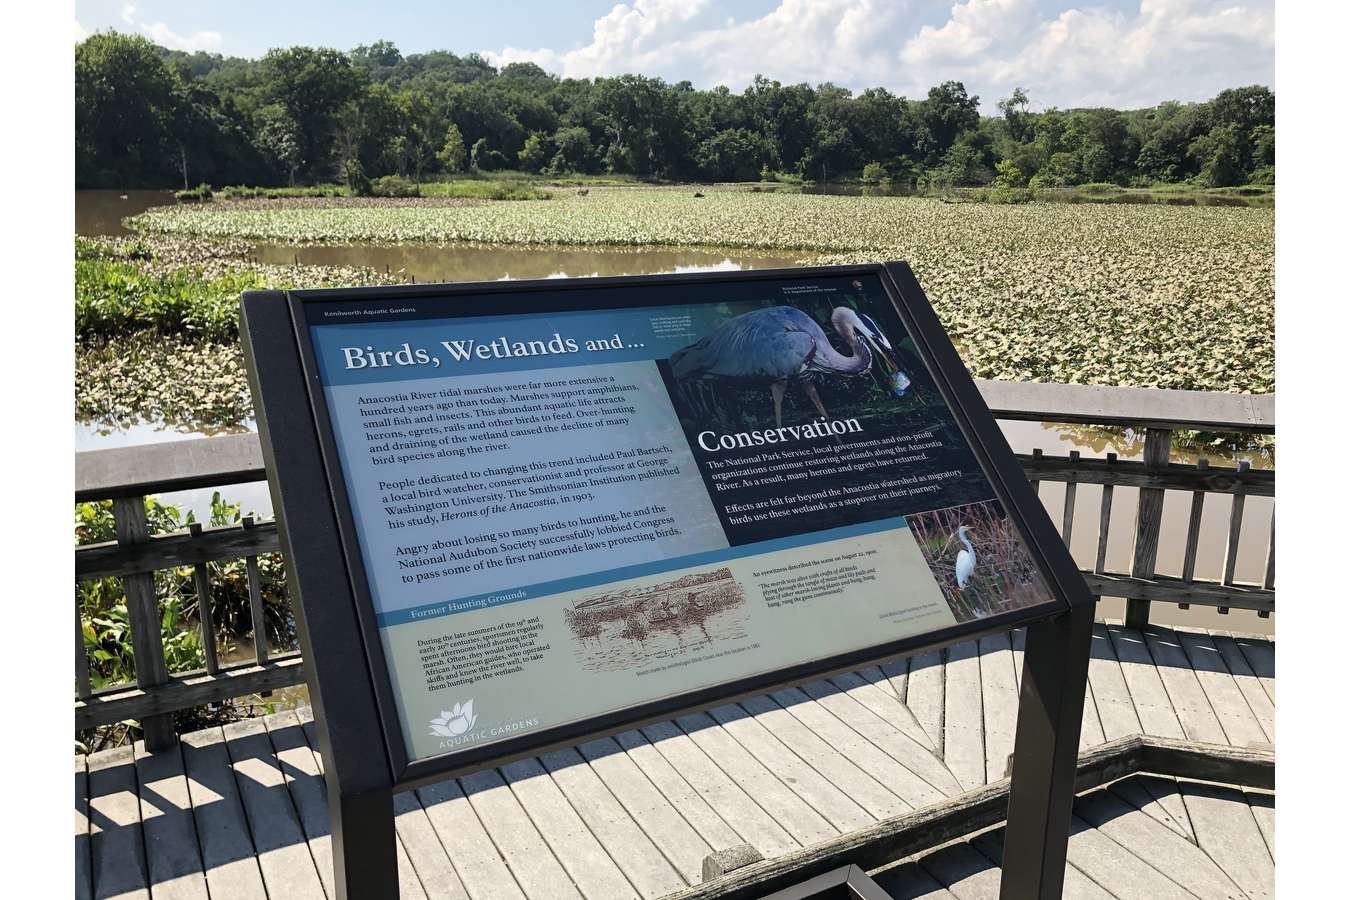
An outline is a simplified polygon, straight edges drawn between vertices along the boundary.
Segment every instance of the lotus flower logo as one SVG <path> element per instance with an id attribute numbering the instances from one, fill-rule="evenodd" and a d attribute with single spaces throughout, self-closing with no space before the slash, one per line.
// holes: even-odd
<path id="1" fill-rule="evenodd" d="M 450 711 L 442 710 L 439 718 L 433 718 L 430 722 L 430 735 L 444 737 L 453 737 L 465 734 L 473 728 L 477 717 L 473 710 L 473 701 L 471 699 L 462 703 L 456 703 Z"/>

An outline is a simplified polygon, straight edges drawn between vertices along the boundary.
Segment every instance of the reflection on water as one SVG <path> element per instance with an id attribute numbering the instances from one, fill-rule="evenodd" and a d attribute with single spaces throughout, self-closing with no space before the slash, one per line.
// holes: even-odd
<path id="1" fill-rule="evenodd" d="M 649 274 L 795 267 L 804 254 L 778 255 L 718 249 L 650 247 L 545 247 L 461 243 L 444 245 L 412 244 L 359 244 L 296 246 L 281 244 L 262 244 L 252 250 L 257 260 L 264 263 L 333 266 L 360 266 L 391 273 L 402 272 L 418 282 L 453 282 Z"/>

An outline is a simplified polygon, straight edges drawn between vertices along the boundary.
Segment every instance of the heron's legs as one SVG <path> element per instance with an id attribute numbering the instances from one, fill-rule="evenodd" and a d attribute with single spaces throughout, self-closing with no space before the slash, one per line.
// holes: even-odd
<path id="1" fill-rule="evenodd" d="M 828 419 L 829 415 L 825 409 L 816 389 L 813 383 L 809 381 L 802 381 L 803 388 L 806 393 L 815 406 L 822 418 Z"/>
<path id="2" fill-rule="evenodd" d="M 777 427 L 782 427 L 782 403 L 786 389 L 786 381 L 778 381 L 770 383 L 770 388 L 773 400 Z"/>

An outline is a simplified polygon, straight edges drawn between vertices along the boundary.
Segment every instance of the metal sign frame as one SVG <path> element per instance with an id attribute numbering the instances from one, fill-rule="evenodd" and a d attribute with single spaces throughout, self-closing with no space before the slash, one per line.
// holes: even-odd
<path id="1" fill-rule="evenodd" d="M 899 263 L 669 275 L 245 293 L 241 303 L 241 335 L 260 434 L 325 766 L 339 897 L 397 896 L 392 793 L 802 682 L 1021 626 L 1028 627 L 1004 873 L 1005 897 L 1057 897 L 1062 881 L 1094 600 L 907 264 Z M 501 315 L 500 298 L 511 294 L 526 312 L 635 307 L 630 297 L 607 303 L 604 288 L 683 285 L 695 288 L 735 282 L 877 275 L 968 444 L 1057 602 L 1039 605 L 760 674 L 427 759 L 409 760 L 394 707 L 392 691 L 309 333 L 309 311 L 327 302 L 391 302 L 450 297 L 462 300 L 454 315 Z M 585 305 L 568 305 L 567 292 L 585 291 Z"/>

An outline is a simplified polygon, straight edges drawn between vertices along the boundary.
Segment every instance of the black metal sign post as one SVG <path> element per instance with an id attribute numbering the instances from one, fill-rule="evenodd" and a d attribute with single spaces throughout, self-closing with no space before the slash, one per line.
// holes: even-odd
<path id="1" fill-rule="evenodd" d="M 318 731 L 329 804 L 337 891 L 339 900 L 398 897 L 398 878 L 392 794 L 404 790 L 808 680 L 1022 626 L 1028 627 L 1004 862 L 1004 898 L 1058 898 L 1062 886 L 1094 600 L 906 264 L 687 275 L 244 294 L 241 310 L 241 335 Z M 562 316 L 578 311 L 617 313 L 661 305 L 676 295 L 686 304 L 724 301 L 737 291 L 779 290 L 774 283 L 862 285 L 865 280 L 894 308 L 872 311 L 892 333 L 906 333 L 929 390 L 941 396 L 995 498 L 1047 592 L 1043 599 L 914 634 L 893 635 L 869 646 L 853 647 L 714 682 L 583 715 L 501 738 L 467 743 L 438 754 L 418 753 L 401 715 L 357 529 L 344 472 L 312 335 L 331 316 L 335 321 L 388 320 L 453 324 L 456 318 L 526 314 Z"/>

